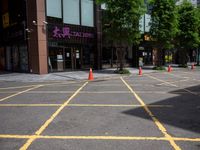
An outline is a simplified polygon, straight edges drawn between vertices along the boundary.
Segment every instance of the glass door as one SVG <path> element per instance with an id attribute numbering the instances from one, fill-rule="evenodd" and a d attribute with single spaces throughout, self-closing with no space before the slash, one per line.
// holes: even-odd
<path id="1" fill-rule="evenodd" d="M 72 49 L 70 48 L 66 48 L 65 51 L 65 69 L 72 69 L 72 60 L 73 56 Z"/>
<path id="2" fill-rule="evenodd" d="M 70 48 L 65 48 L 65 53 L 64 51 L 65 55 L 65 67 L 66 71 L 68 69 L 76 70 L 77 69 L 81 69 L 81 52 L 80 48 L 68 47 Z"/>
<path id="3" fill-rule="evenodd" d="M 50 72 L 59 71 L 64 71 L 64 67 L 63 54 L 63 48 L 50 47 L 49 50 L 49 54 L 48 63 Z"/>
<path id="4" fill-rule="evenodd" d="M 81 69 L 81 49 L 79 48 L 73 48 L 73 52 L 74 56 L 73 61 L 74 59 L 73 69 Z"/>

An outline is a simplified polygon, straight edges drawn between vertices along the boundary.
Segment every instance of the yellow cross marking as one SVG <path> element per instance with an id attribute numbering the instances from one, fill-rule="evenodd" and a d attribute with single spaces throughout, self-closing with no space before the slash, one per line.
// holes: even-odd
<path id="1" fill-rule="evenodd" d="M 83 84 L 70 98 L 58 108 L 54 114 L 40 127 L 35 133 L 36 136 L 29 138 L 25 144 L 20 148 L 20 150 L 24 150 L 28 149 L 28 148 L 32 143 L 34 141 L 38 138 L 36 137 L 39 136 L 48 126 L 55 118 L 69 103 L 81 90 L 81 89 L 87 85 L 89 83 L 87 82 Z"/>
<path id="2" fill-rule="evenodd" d="M 167 137 L 167 139 L 171 145 L 175 150 L 181 150 L 181 148 L 176 144 L 171 135 L 168 134 L 166 129 L 161 123 L 153 114 L 148 107 L 144 102 L 128 84 L 125 80 L 121 77 L 122 82 L 126 85 L 129 90 L 131 91 L 138 101 L 143 107 L 143 108 L 148 114 L 152 119 L 158 128 L 163 134 L 166 139 Z"/>

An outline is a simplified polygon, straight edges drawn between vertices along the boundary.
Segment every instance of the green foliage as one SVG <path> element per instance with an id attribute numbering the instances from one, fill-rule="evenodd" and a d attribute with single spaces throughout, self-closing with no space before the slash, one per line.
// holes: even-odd
<path id="1" fill-rule="evenodd" d="M 115 70 L 114 73 L 121 74 L 130 74 L 130 71 L 128 69 L 124 69 L 122 70 Z"/>
<path id="2" fill-rule="evenodd" d="M 131 44 L 135 43 L 139 43 L 141 37 L 139 29 L 139 20 L 141 16 L 145 12 L 144 5 L 144 0 L 116 0 L 118 1 L 110 0 L 97 0 L 98 4 L 105 3 L 106 5 L 106 9 L 103 14 L 103 22 L 104 28 L 103 26 L 103 31 L 108 39 L 113 41 L 117 43 L 131 43 Z"/>
<path id="3" fill-rule="evenodd" d="M 180 64 L 179 67 L 183 68 L 187 68 L 188 67 L 187 64 Z"/>
<path id="4" fill-rule="evenodd" d="M 179 26 L 180 32 L 178 37 L 179 41 L 179 46 L 183 47 L 181 48 L 189 49 L 196 48 L 199 46 L 200 40 L 199 27 L 200 29 L 200 16 L 199 9 L 194 7 L 190 2 L 185 1 L 178 7 L 179 19 Z"/>
<path id="5" fill-rule="evenodd" d="M 158 70 L 162 71 L 166 70 L 165 67 L 161 66 L 157 67 L 159 66 L 157 66 L 152 69 L 154 70 Z"/>
<path id="6" fill-rule="evenodd" d="M 158 47 L 159 47 L 162 49 L 169 49 L 173 47 L 173 40 L 176 35 L 178 32 L 178 28 L 177 11 L 176 7 L 175 2 L 174 0 L 152 0 L 150 1 L 150 5 L 152 5 L 153 9 L 152 7 L 151 18 L 152 16 L 150 32 L 152 38 L 156 40 L 157 46 Z"/>

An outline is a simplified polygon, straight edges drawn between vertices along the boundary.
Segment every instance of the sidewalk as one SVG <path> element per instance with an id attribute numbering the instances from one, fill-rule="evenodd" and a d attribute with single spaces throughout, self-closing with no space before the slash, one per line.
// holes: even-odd
<path id="1" fill-rule="evenodd" d="M 61 72 L 51 73 L 43 75 L 34 74 L 24 73 L 9 73 L 5 72 L 0 74 L 0 81 L 5 81 L 28 82 L 47 82 L 66 81 L 73 81 L 86 80 L 88 79 L 89 71 L 89 70 L 87 71 L 77 71 L 65 72 Z M 116 68 L 110 68 L 112 69 L 94 70 L 93 73 L 94 79 L 108 78 L 113 77 L 120 77 L 121 75 L 113 73 Z M 136 68 L 128 68 L 132 75 L 133 74 L 138 74 L 138 69 Z M 143 71 L 143 73 L 155 72 L 155 70 L 153 70 L 150 68 L 144 68 Z"/>

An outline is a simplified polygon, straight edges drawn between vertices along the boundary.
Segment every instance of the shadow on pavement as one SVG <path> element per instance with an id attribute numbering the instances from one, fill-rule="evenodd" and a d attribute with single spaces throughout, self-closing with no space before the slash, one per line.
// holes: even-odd
<path id="1" fill-rule="evenodd" d="M 173 107 L 172 108 L 168 108 L 156 107 L 158 108 L 153 107 L 149 107 L 149 108 L 152 112 L 163 124 L 168 125 L 186 130 L 191 131 L 198 135 L 196 136 L 200 137 L 200 89 L 200 85 L 196 86 L 195 86 L 185 89 L 188 90 L 198 93 L 198 95 L 194 95 L 190 93 L 184 93 L 187 91 L 179 90 L 173 91 L 168 93 L 174 94 L 181 93 L 177 96 L 171 97 L 171 98 L 160 101 L 153 103 L 149 104 L 152 105 L 173 105 Z M 145 117 L 140 113 L 139 109 L 142 109 L 140 108 L 134 108 L 136 109 L 131 109 L 127 111 L 123 112 L 124 113 L 128 115 L 131 115 L 139 117 L 146 119 L 150 119 Z M 143 96 L 139 94 L 138 94 L 141 98 Z"/>

